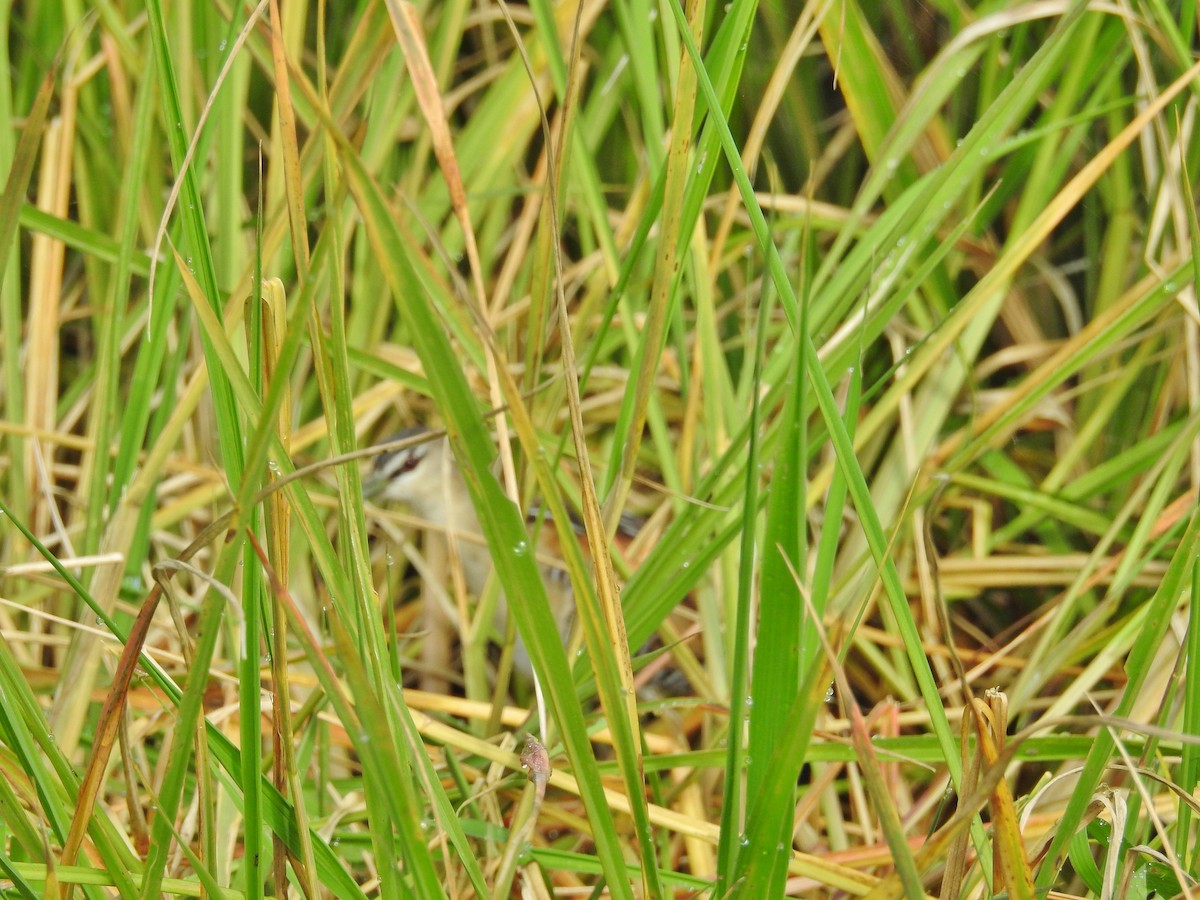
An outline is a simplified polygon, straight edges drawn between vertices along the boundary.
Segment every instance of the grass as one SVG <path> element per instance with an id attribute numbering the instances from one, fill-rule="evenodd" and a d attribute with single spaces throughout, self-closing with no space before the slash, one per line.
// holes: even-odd
<path id="1" fill-rule="evenodd" d="M 1088 10 L 1086 4 L 804 3 L 420 4 L 62 3 L 5 9 L 0 129 L 0 369 L 0 887 L 6 896 L 613 897 L 1171 897 L 1196 893 L 1200 701 L 1195 594 L 1200 585 L 1200 355 L 1194 11 L 1158 3 Z M 361 471 L 375 444 L 414 421 L 448 429 L 496 568 L 484 598 L 464 597 L 410 516 L 363 500 Z M 577 607 L 578 636 L 563 646 L 533 549 L 541 531 L 557 532 Z M 462 649 L 449 691 L 421 691 L 433 603 L 452 608 Z M 496 677 L 488 623 L 501 590 L 539 680 Z M 655 653 L 666 653 L 691 684 L 677 697 L 641 690 Z M 646 521 L 628 550 L 611 541 L 625 511 Z M 551 514 L 530 528 L 520 510 L 537 495 Z"/>

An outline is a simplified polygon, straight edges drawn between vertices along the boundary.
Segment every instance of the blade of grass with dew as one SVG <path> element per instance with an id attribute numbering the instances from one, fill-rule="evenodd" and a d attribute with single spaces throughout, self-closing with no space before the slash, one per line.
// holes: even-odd
<path id="1" fill-rule="evenodd" d="M 532 422 L 517 399 L 517 385 L 506 385 L 504 393 L 514 399 L 510 405 L 519 436 L 532 458 L 535 471 L 565 551 L 592 664 L 630 804 L 642 863 L 642 888 L 647 897 L 663 896 L 645 800 L 645 777 L 642 764 L 641 737 L 628 650 L 603 519 L 588 463 L 578 386 L 570 373 L 564 381 L 576 451 L 581 466 L 582 508 L 587 538 L 592 551 L 597 589 L 592 592 L 567 515 L 554 488 L 554 480 L 539 449 Z M 571 374 L 575 369 L 575 356 L 564 297 L 559 296 L 557 305 L 564 365 Z M 540 212 L 552 225 L 547 234 L 559 232 L 559 181 L 551 180 L 548 200 Z M 547 154 L 551 179 L 560 178 L 564 159 L 550 156 L 550 137 L 547 133 Z M 531 328 L 538 330 L 531 346 L 538 347 L 545 327 L 536 310 L 530 312 Z M 561 261 L 556 252 L 553 258 L 556 282 L 561 280 Z M 539 243 L 543 257 L 550 258 L 549 239 Z M 537 287 L 536 276 L 533 291 L 548 289 Z"/>
<path id="2" fill-rule="evenodd" d="M 1042 84 L 1053 74 L 1068 46 L 1067 38 L 1085 5 L 1077 3 L 1031 60 L 1020 70 L 998 99 L 989 106 L 940 169 L 930 175 L 920 206 L 914 208 L 911 216 L 898 221 L 891 236 L 880 235 L 877 243 L 859 244 L 859 251 L 895 246 L 899 238 L 917 234 L 927 235 L 956 203 L 961 186 L 977 176 L 987 162 L 979 152 L 1004 135 L 1035 100 Z M 898 127 L 883 151 L 884 161 L 872 169 L 855 203 L 855 212 L 824 261 L 814 289 L 817 300 L 814 321 L 822 324 L 840 308 L 846 309 L 861 288 L 870 270 L 862 264 L 845 266 L 842 255 L 861 216 L 886 185 L 902 157 L 921 135 L 925 122 L 939 111 L 945 83 L 931 77 L 923 80 L 898 121 Z M 945 70 L 950 63 L 966 63 L 975 56 L 968 49 L 948 47 L 928 73 Z"/>
<path id="3" fill-rule="evenodd" d="M 1103 894 L 1103 876 L 1096 864 L 1087 830 L 1081 830 L 1074 835 L 1067 848 L 1068 855 L 1075 872 L 1089 890 L 1098 895 Z"/>
<path id="4" fill-rule="evenodd" d="M 752 674 L 750 657 L 753 626 L 751 620 L 753 582 L 757 564 L 756 534 L 759 507 L 760 409 L 757 400 L 759 392 L 753 391 L 749 417 L 744 490 L 740 519 L 741 534 L 734 632 L 732 670 L 729 682 L 730 703 L 728 741 L 720 834 L 717 894 L 723 895 L 731 889 L 745 849 L 751 849 L 743 829 L 747 823 L 746 808 L 753 796 L 750 792 L 747 730 L 750 724 L 752 700 L 749 693 Z M 765 317 L 761 311 L 755 329 L 755 353 L 753 361 L 756 377 L 761 374 L 766 328 Z"/>
<path id="5" fill-rule="evenodd" d="M 1006 438 L 1033 406 L 1053 389 L 1098 357 L 1109 354 L 1114 344 L 1130 335 L 1175 302 L 1174 280 L 1192 268 L 1188 259 L 1176 265 L 1161 278 L 1156 275 L 1147 276 L 1117 302 L 1093 318 L 1081 332 L 1063 343 L 1061 347 L 1013 390 L 1006 400 L 976 418 L 967 432 L 959 432 L 943 443 L 937 454 L 946 469 L 959 469 L 989 446 Z"/>
<path id="6" fill-rule="evenodd" d="M 707 531 L 716 526 L 724 514 L 720 508 L 691 512 L 699 518 L 673 521 L 659 546 L 671 549 L 669 553 L 653 552 L 634 575 L 625 594 L 630 616 L 631 635 L 636 644 L 691 587 L 706 569 L 708 563 L 736 531 L 725 528 L 714 543 Z M 746 429 L 744 425 L 734 431 L 729 450 L 693 490 L 718 504 L 733 503 L 732 497 L 740 490 L 740 475 L 729 473 L 729 466 L 737 467 L 741 462 L 738 449 L 746 439 Z M 775 408 L 787 376 L 778 364 L 789 358 L 781 345 L 767 362 L 766 394 L 762 401 L 765 408 Z M 870 333 L 874 335 L 881 331 L 893 308 L 890 302 L 879 316 L 871 319 Z M 679 556 L 692 560 L 693 565 L 681 571 L 672 561 Z M 835 369 L 843 367 L 848 345 L 843 343 L 839 361 L 834 363 Z M 668 568 L 672 573 L 670 586 L 659 584 Z M 814 489 L 820 489 L 827 481 L 827 477 L 818 477 L 814 482 Z M 953 235 L 942 244 L 942 250 L 949 250 L 954 240 Z M 904 290 L 913 290 L 919 282 L 914 276 Z M 642 608 L 642 594 L 652 598 L 650 606 Z M 878 226 L 885 226 L 890 211 L 879 221 Z M 920 196 L 914 186 L 912 198 Z M 769 439 L 775 433 L 771 428 L 767 433 Z M 721 482 L 727 474 L 730 480 Z"/>
<path id="7" fill-rule="evenodd" d="M 570 758 L 583 788 L 582 796 L 609 881 L 609 889 L 622 897 L 630 895 L 613 823 L 604 799 L 579 707 L 570 686 L 572 682 L 541 579 L 527 551 L 526 534 L 520 515 L 488 470 L 495 452 L 452 348 L 427 302 L 421 273 L 411 265 L 409 251 L 372 182 L 348 148 L 341 147 L 346 172 L 396 301 L 403 305 L 413 323 L 413 336 L 440 409 L 449 424 L 452 445 L 459 460 L 498 573 L 508 596 L 524 598 L 524 602 L 510 606 L 561 731 Z"/>
<path id="8" fill-rule="evenodd" d="M 774 742 L 762 745 L 761 752 L 767 760 L 763 787 L 749 795 L 754 799 L 748 811 L 748 849 L 740 857 L 740 882 L 744 896 L 767 896 L 761 893 L 780 877 L 777 868 L 782 849 L 792 845 L 792 829 L 781 829 L 781 824 L 794 822 L 796 786 L 803 763 L 815 761 L 811 752 L 811 738 L 823 700 L 820 675 L 829 671 L 819 647 L 819 635 L 829 594 L 828 579 L 835 561 L 847 483 L 839 470 L 830 488 L 825 523 L 817 549 L 817 557 L 810 589 L 813 603 L 806 603 L 798 585 L 794 601 L 807 609 L 797 627 L 795 648 L 796 668 L 792 691 L 776 701 L 787 711 L 776 730 Z M 852 373 L 844 419 L 851 434 L 857 418 L 861 389 L 860 368 Z M 804 411 L 803 386 L 797 388 L 797 404 Z M 794 580 L 806 569 L 792 568 L 787 575 Z M 801 312 L 802 329 L 807 327 L 807 303 Z M 798 453 L 797 458 L 804 461 L 806 472 L 808 453 Z M 803 499 L 797 499 L 795 509 L 804 510 Z M 797 360 L 797 369 L 804 370 L 805 360 Z M 808 415 L 796 416 L 803 423 Z"/>
<path id="9" fill-rule="evenodd" d="M 946 751 L 946 762 L 954 779 L 959 777 L 958 762 L 944 711 L 900 584 L 894 562 L 886 554 L 886 544 L 865 483 L 844 428 L 837 416 L 832 396 L 822 370 L 816 366 L 814 376 L 818 404 L 836 445 L 839 464 L 846 467 L 850 491 L 863 522 L 864 530 L 873 554 L 881 567 L 885 590 L 903 635 L 907 654 L 931 714 L 933 727 Z M 785 309 L 795 311 L 795 302 L 782 272 L 778 253 L 766 235 L 766 226 L 744 173 L 739 166 L 728 131 L 722 130 L 722 144 L 751 215 L 755 231 L 766 254 L 772 275 L 782 294 L 790 300 Z M 701 71 L 700 85 L 711 108 L 717 107 L 711 86 Z M 692 56 L 699 57 L 694 45 L 689 41 L 680 13 L 672 10 Z M 982 833 L 976 829 L 977 846 L 984 847 Z M 815 354 L 810 341 L 805 348 Z"/>
<path id="10" fill-rule="evenodd" d="M 443 831 L 448 834 L 477 894 L 482 897 L 486 893 L 483 873 L 424 748 L 394 680 L 386 674 L 386 649 L 381 647 L 371 650 L 373 688 L 362 685 L 359 690 L 376 692 L 394 734 L 402 731 L 408 738 L 412 765 L 434 807 L 434 813 Z M 335 299 L 331 305 L 329 341 L 323 342 L 315 326 L 311 332 L 319 368 L 328 368 L 331 396 L 327 399 L 326 416 L 330 423 L 330 442 L 336 454 L 356 450 L 355 421 L 350 393 L 351 380 L 345 316 L 342 304 Z M 342 503 L 342 519 L 348 539 L 345 553 L 360 592 L 368 596 L 374 593 L 369 560 L 362 486 L 358 468 L 342 466 L 337 472 Z M 340 259 L 335 257 L 330 265 L 329 276 L 333 287 L 331 298 L 344 297 Z M 332 185 L 334 145 L 331 140 L 327 155 L 330 162 L 326 175 Z M 333 229 L 333 235 L 341 234 L 339 218 Z"/>
<path id="11" fill-rule="evenodd" d="M 921 453 L 930 444 L 949 412 L 949 403 L 966 374 L 956 355 L 939 372 L 936 382 L 931 382 L 916 392 L 914 421 L 917 427 L 911 444 Z M 878 508 L 883 518 L 890 518 L 898 507 L 907 473 L 906 447 L 896 444 L 879 470 L 875 495 Z M 987 332 L 987 325 L 996 313 L 1001 292 L 998 287 L 991 295 L 967 296 L 973 305 L 974 316 L 959 318 L 955 332 L 964 347 L 960 354 L 968 357 L 976 352 Z M 883 428 L 885 421 L 890 428 L 897 405 L 910 388 L 897 385 L 875 406 L 864 425 L 858 445 Z M 986 144 L 977 144 L 977 125 L 951 157 L 945 168 L 956 167 L 969 178 L 976 177 L 969 172 L 980 165 L 962 154 L 966 143 L 986 149 Z M 1043 78 L 1057 56 L 1061 56 L 1062 42 L 1050 40 L 1043 49 L 1056 48 L 1055 54 L 1047 52 L 1038 67 L 1032 61 L 1014 81 L 1014 85 L 1031 71 Z M 930 202 L 921 215 L 929 220 L 929 210 L 934 210 L 934 219 L 912 225 L 924 235 L 953 200 L 948 198 L 942 202 L 940 211 L 936 202 Z M 1022 91 L 1007 89 L 995 106 L 1002 108 L 1001 100 L 1009 101 L 1007 110 L 1028 102 L 1027 83 Z M 930 347 L 924 346 L 919 350 L 926 371 L 933 366 L 935 358 Z M 1072 21 L 1069 16 L 1055 33 L 1061 37 Z M 896 241 L 897 248 L 910 239 L 902 234 Z M 852 542 L 847 549 L 852 555 L 860 549 Z M 995 136 L 998 123 L 992 122 L 989 127 Z M 940 302 L 939 307 L 947 308 L 948 303 Z M 962 311 L 960 303 L 953 316 Z"/>
<path id="12" fill-rule="evenodd" d="M 626 791 L 641 859 L 642 891 L 648 897 L 663 897 L 650 821 L 645 799 L 646 785 L 642 754 L 643 736 L 640 726 L 629 651 L 604 519 L 592 474 L 585 438 L 579 387 L 573 376 L 577 368 L 565 297 L 559 292 L 556 298 L 564 367 L 569 374 L 564 380 L 575 452 L 578 461 L 584 529 L 592 556 L 595 591 L 591 586 L 570 520 L 555 487 L 555 478 L 540 448 L 531 417 L 517 401 L 510 404 L 515 425 L 524 446 L 531 450 L 533 468 L 565 551 L 592 666 Z M 502 366 L 499 376 L 507 381 L 503 392 L 516 401 L 518 386 L 506 377 Z M 561 259 L 555 258 L 555 270 L 561 270 Z M 552 192 L 553 211 L 558 205 Z M 557 212 L 553 217 L 557 231 Z"/>
<path id="13" fill-rule="evenodd" d="M 804 761 L 803 754 L 791 759 L 788 765 L 771 771 L 772 750 L 792 723 L 781 717 L 801 690 L 801 647 L 803 604 L 800 593 L 811 586 L 797 583 L 797 573 L 807 573 L 808 539 L 805 500 L 809 456 L 806 399 L 807 367 L 817 363 L 797 354 L 780 422 L 780 438 L 773 460 L 760 567 L 760 589 L 749 695 L 755 702 L 747 708 L 749 734 L 746 758 L 746 795 L 755 799 L 759 812 L 770 824 L 762 829 L 763 846 L 744 846 L 738 868 L 745 879 L 740 889 L 749 895 L 777 896 L 785 892 L 787 857 L 779 849 L 790 845 L 793 832 L 796 786 Z M 799 319 L 800 335 L 808 335 L 807 304 L 801 306 Z M 761 864 L 749 868 L 744 863 L 748 856 Z M 758 353 L 766 353 L 760 334 Z M 749 467 L 757 478 L 758 466 Z M 765 331 L 766 316 L 759 329 Z M 754 395 L 760 394 L 756 380 Z"/>
<path id="14" fill-rule="evenodd" d="M 1002 273 L 1032 248 L 1033 243 L 1054 218 L 1063 214 L 1065 208 L 1062 203 L 1049 208 L 1039 220 L 1036 227 L 1022 235 L 1023 240 L 1018 242 L 1019 249 L 1001 259 L 1000 265 L 991 271 L 973 292 L 978 291 L 977 297 L 982 298 L 990 280 L 1001 277 Z M 1112 151 L 1129 141 L 1150 117 L 1148 110 L 1133 123 L 1110 145 L 1109 152 L 1102 154 L 1079 175 L 1060 195 L 1060 199 L 1077 197 L 1082 186 L 1094 178 Z M 973 308 L 970 302 L 960 306 L 954 315 L 960 315 Z M 1172 90 L 1180 90 L 1186 81 L 1186 77 L 1177 81 Z M 1170 94 L 1170 90 L 1156 100 L 1159 105 L 1165 103 Z M 876 407 L 874 413 L 868 416 L 868 422 L 875 416 L 879 416 L 881 407 Z M 933 356 L 925 355 L 925 365 L 929 364 Z"/>
<path id="15" fill-rule="evenodd" d="M 846 308 L 858 296 L 870 275 L 863 262 L 847 266 L 846 251 L 857 236 L 863 220 L 900 168 L 900 162 L 925 131 L 931 119 L 940 113 L 961 77 L 954 74 L 968 71 L 984 50 L 978 42 L 987 31 L 986 24 L 981 27 L 982 34 L 969 29 L 942 50 L 918 80 L 879 153 L 883 159 L 870 168 L 851 209 L 851 213 L 815 275 L 813 289 L 817 304 L 813 312 L 815 329 L 824 328 L 827 320 L 835 317 L 834 303 Z M 1042 83 L 1051 73 L 1071 24 L 1082 12 L 1084 4 L 1077 2 L 1046 46 L 1020 70 L 1002 96 L 987 106 L 959 147 L 930 181 L 922 199 L 932 210 L 935 191 L 939 207 L 956 202 L 959 188 L 982 169 L 978 151 L 1003 135 L 1023 113 L 1025 107 L 1035 100 Z M 922 233 L 910 220 L 898 222 L 892 235 L 881 234 L 872 242 L 858 241 L 856 252 L 892 245 L 900 234 Z"/>
<path id="16" fill-rule="evenodd" d="M 667 527 L 655 547 L 633 574 L 623 593 L 627 631 L 631 645 L 638 646 L 650 636 L 665 616 L 699 580 L 712 562 L 741 531 L 742 509 L 738 502 L 744 493 L 744 469 L 739 466 L 744 456 L 742 449 L 749 438 L 749 428 L 744 426 L 731 436 L 730 448 L 715 461 L 710 472 L 694 489 L 693 494 L 705 501 L 704 506 L 690 506 L 688 514 L 674 519 Z M 768 430 L 763 440 L 765 456 L 769 456 L 773 445 L 774 430 Z M 690 564 L 684 567 L 678 563 L 681 557 Z"/>
<path id="17" fill-rule="evenodd" d="M 990 191 L 971 214 L 962 218 L 907 276 L 907 261 L 917 259 L 920 242 L 912 242 L 912 254 L 901 253 L 891 271 L 883 273 L 863 302 L 861 316 L 850 317 L 820 348 L 823 364 L 830 373 L 844 372 L 854 368 L 855 362 L 861 370 L 863 348 L 871 345 L 884 334 L 888 326 L 918 291 L 935 268 L 941 265 L 977 221 L 977 216 L 984 203 L 993 195 Z M 908 203 L 920 203 L 922 181 L 918 183 L 903 196 L 889 206 L 877 223 L 878 233 L 874 226 L 855 253 L 864 248 L 869 248 L 876 235 L 888 232 L 883 222 L 895 213 L 902 217 L 909 209 Z M 828 471 L 813 478 L 813 489 L 823 490 L 834 467 L 830 466 Z"/>
<path id="18" fill-rule="evenodd" d="M 616 601 L 610 571 L 595 536 L 604 532 L 597 520 L 588 524 L 602 594 L 607 594 L 608 610 L 597 616 L 592 593 L 586 590 L 581 557 L 573 560 L 572 571 L 580 605 L 602 688 L 601 692 L 615 739 L 614 743 L 630 797 L 640 799 L 645 793 L 641 771 L 636 710 L 633 704 L 632 679 L 626 656 L 623 670 L 611 664 L 612 645 L 627 646 L 611 610 Z M 477 272 L 478 264 L 470 219 L 448 128 L 436 96 L 422 86 L 431 86 L 432 77 L 413 23 L 394 6 L 389 7 L 395 29 L 405 49 L 408 65 L 416 81 L 423 111 L 434 136 L 434 145 L 454 202 L 455 212 L 466 235 L 468 252 L 472 259 L 472 269 Z M 632 807 L 643 858 L 643 886 L 649 896 L 661 896 L 644 802 L 635 802 Z M 511 398 L 510 406 L 523 443 L 532 454 L 537 439 L 520 403 L 516 385 L 506 385 L 503 393 Z M 535 463 L 547 500 L 553 508 L 557 499 L 549 472 L 542 471 L 535 453 Z M 563 545 L 569 549 L 575 549 L 565 510 L 557 509 L 554 519 L 561 531 L 565 529 Z M 543 206 L 543 213 L 555 218 L 557 203 L 552 192 L 549 205 Z M 564 360 L 570 369 L 569 333 L 564 335 Z M 576 420 L 573 427 L 577 436 L 582 434 L 582 424 Z M 477 284 L 477 301 L 482 305 L 482 283 Z M 577 443 L 577 452 L 586 457 L 586 450 Z M 503 378 L 506 374 L 501 364 L 496 374 Z M 585 518 L 594 510 L 585 503 Z M 536 310 L 530 313 L 531 322 L 538 319 Z M 572 408 L 578 410 L 578 398 L 572 399 Z M 495 348 L 488 348 L 490 359 L 494 357 Z M 620 709 L 624 698 L 628 710 Z M 585 491 L 591 484 L 585 479 Z"/>

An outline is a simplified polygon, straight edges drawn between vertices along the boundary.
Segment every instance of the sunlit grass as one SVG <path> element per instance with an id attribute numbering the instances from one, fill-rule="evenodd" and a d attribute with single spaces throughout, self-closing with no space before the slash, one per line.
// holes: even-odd
<path id="1" fill-rule="evenodd" d="M 427 4 L 177 4 L 26 4 L 4 13 L 0 220 L 0 432 L 0 875 L 7 895 L 163 896 L 832 896 L 1177 896 L 1200 875 L 1193 794 L 1200 771 L 1195 605 L 1200 547 L 1200 321 L 1192 10 L 993 5 L 805 3 Z M 484 598 L 458 596 L 448 562 L 406 512 L 363 499 L 364 449 L 415 422 L 448 430 L 496 569 Z M 562 540 L 580 634 L 564 647 L 530 545 L 532 527 Z M 489 608 L 503 593 L 541 687 L 496 676 Z M 441 637 L 463 648 L 429 693 L 425 645 Z M 691 685 L 679 696 L 644 683 L 664 652 Z M 554 770 L 544 784 L 521 766 L 526 734 L 543 742 Z M 608 549 L 618 515 L 644 520 L 632 547 Z M 551 515 L 529 527 L 519 507 L 537 496 Z M 574 515 L 591 556 L 575 551 Z"/>

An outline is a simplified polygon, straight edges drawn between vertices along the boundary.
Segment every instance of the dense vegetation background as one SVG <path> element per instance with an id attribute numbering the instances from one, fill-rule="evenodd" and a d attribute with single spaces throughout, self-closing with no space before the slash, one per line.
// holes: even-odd
<path id="1" fill-rule="evenodd" d="M 1198 621 L 1200 442 L 1195 6 L 1165 2 L 658 2 L 263 3 L 62 1 L 0 7 L 0 335 L 0 870 L 5 896 L 579 896 L 1162 897 L 1195 892 L 1200 681 Z M 449 428 L 497 568 L 478 614 L 424 558 L 411 516 L 363 501 L 360 450 L 415 422 Z M 559 515 L 531 526 L 570 537 L 566 507 L 581 516 L 597 565 L 563 545 L 583 636 L 563 652 L 518 505 L 537 494 Z M 461 616 L 462 678 L 440 692 L 419 691 L 426 606 L 444 581 Z M 487 622 L 502 588 L 543 687 L 495 676 Z M 631 550 L 605 550 L 624 510 L 646 519 Z M 682 696 L 644 688 L 664 659 L 687 676 Z"/>

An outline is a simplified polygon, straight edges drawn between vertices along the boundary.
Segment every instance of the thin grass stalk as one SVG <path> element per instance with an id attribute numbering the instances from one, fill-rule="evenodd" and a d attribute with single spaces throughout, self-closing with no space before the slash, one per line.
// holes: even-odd
<path id="1" fill-rule="evenodd" d="M 754 390 L 750 412 L 749 437 L 743 502 L 741 508 L 739 560 L 732 668 L 729 684 L 730 707 L 728 745 L 721 824 L 721 838 L 718 848 L 719 869 L 717 893 L 726 893 L 734 887 L 745 866 L 743 852 L 760 852 L 763 842 L 751 844 L 744 830 L 748 822 L 747 806 L 758 799 L 749 794 L 748 765 L 750 713 L 752 701 L 749 691 L 752 676 L 751 643 L 753 636 L 753 585 L 757 562 L 757 520 L 760 490 L 758 464 L 760 451 L 758 390 Z M 764 352 L 766 322 L 761 309 L 755 330 L 755 352 L 753 363 L 756 376 L 760 374 Z"/>

